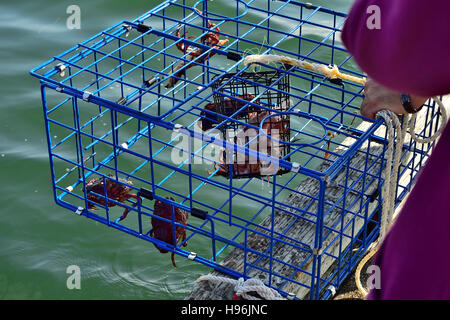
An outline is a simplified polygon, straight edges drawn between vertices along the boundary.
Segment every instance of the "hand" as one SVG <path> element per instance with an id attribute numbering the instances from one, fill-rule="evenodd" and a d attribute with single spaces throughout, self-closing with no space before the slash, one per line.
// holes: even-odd
<path id="1" fill-rule="evenodd" d="M 374 120 L 376 119 L 376 113 L 381 110 L 389 110 L 397 114 L 407 114 L 401 102 L 401 93 L 393 91 L 377 83 L 373 80 L 368 78 L 365 85 L 364 93 L 365 97 L 361 105 L 361 110 L 360 108 L 361 115 Z M 412 104 L 414 108 L 418 108 L 424 104 L 425 104 L 429 97 L 423 97 L 410 95 Z"/>

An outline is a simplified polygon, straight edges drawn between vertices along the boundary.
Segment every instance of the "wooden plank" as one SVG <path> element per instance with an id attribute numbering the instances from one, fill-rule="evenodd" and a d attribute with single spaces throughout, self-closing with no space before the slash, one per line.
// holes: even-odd
<path id="1" fill-rule="evenodd" d="M 328 212 L 324 218 L 324 226 L 330 230 L 325 239 L 325 251 L 319 256 L 321 263 L 321 276 L 332 273 L 338 266 L 337 261 L 333 257 L 346 250 L 352 239 L 341 234 L 349 234 L 350 230 L 354 236 L 361 230 L 365 223 L 364 218 L 356 216 L 350 212 L 360 212 L 361 192 L 368 196 L 377 189 L 377 180 L 372 181 L 370 174 L 376 175 L 380 168 L 380 161 L 375 162 L 376 157 L 383 153 L 383 145 L 373 142 L 366 142 L 350 161 L 336 176 L 333 184 L 327 184 L 325 191 L 326 204 L 323 212 Z M 303 284 L 310 284 L 305 287 L 294 282 L 289 282 L 282 287 L 283 291 L 292 293 L 302 299 L 310 297 L 311 274 L 314 264 L 315 257 L 308 247 L 302 250 L 286 243 L 276 242 L 272 250 L 272 269 L 274 274 L 279 274 Z M 274 231 L 279 232 L 285 232 L 286 236 L 314 248 L 317 221 L 307 221 L 287 212 L 276 210 L 274 217 Z M 204 300 L 211 300 L 232 299 L 234 287 L 224 283 L 213 283 L 206 281 L 196 282 L 193 290 L 185 299 Z M 296 188 L 300 193 L 293 193 L 288 196 L 284 203 L 301 208 L 308 208 L 308 212 L 318 212 L 317 201 L 311 203 L 311 198 L 303 195 L 317 195 L 320 189 L 318 180 L 308 177 Z M 272 225 L 272 218 L 270 214 L 260 225 L 265 228 L 257 230 L 267 236 L 254 233 L 248 236 L 247 245 L 257 251 L 262 252 L 271 247 L 271 240 L 267 231 Z M 249 276 L 268 282 L 268 272 L 263 272 L 258 267 L 268 271 L 270 261 L 259 254 L 247 254 L 247 263 L 253 264 L 258 268 L 253 268 L 247 271 Z M 234 248 L 221 264 L 242 273 L 244 266 L 244 251 Z M 345 215 L 342 211 L 344 188 L 347 180 L 347 186 L 354 184 L 345 197 Z M 271 277 L 272 285 L 278 287 L 283 284 L 283 279 L 276 277 Z M 323 172 L 328 168 L 331 162 L 322 162 L 316 170 Z M 371 123 L 363 122 L 357 129 L 364 131 L 370 127 Z M 373 165 L 368 171 L 369 175 L 361 172 L 366 162 Z M 348 138 L 341 143 L 346 146 L 352 145 L 356 140 Z M 401 184 L 407 184 L 410 175 L 406 172 L 402 177 Z M 416 131 L 421 129 L 420 125 L 425 113 L 421 113 L 418 117 L 418 126 Z M 377 204 L 376 200 L 368 205 L 368 212 L 372 211 Z M 384 128 L 380 128 L 375 134 L 384 137 Z M 227 276 L 214 270 L 209 274 L 219 276 Z M 335 149 L 336 154 L 344 152 L 344 147 Z M 333 204 L 337 204 L 341 207 L 330 208 Z M 447 96 L 446 103 L 450 104 Z M 300 270 L 295 266 L 302 266 Z"/>

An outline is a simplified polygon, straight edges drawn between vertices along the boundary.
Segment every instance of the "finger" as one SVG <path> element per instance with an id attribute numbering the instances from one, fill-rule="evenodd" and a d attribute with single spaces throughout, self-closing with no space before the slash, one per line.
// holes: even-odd
<path id="1" fill-rule="evenodd" d="M 365 98 L 362 103 L 360 109 L 360 111 L 361 115 L 365 117 L 370 119 L 375 120 L 375 113 L 373 109 L 372 105 L 369 99 L 367 98 Z"/>

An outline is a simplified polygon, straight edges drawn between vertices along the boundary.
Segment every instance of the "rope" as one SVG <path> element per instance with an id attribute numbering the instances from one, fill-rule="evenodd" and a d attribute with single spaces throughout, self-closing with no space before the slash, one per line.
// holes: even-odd
<path id="1" fill-rule="evenodd" d="M 441 134 L 447 122 L 447 114 L 444 106 L 441 100 L 437 97 L 433 97 L 441 110 L 442 120 L 441 126 L 435 134 L 428 138 L 418 138 L 415 133 L 416 114 L 413 114 L 411 118 L 407 114 L 405 117 L 406 124 L 402 127 L 397 115 L 391 111 L 387 110 L 382 110 L 377 113 L 377 118 L 382 117 L 385 121 L 387 128 L 388 143 L 387 156 L 387 162 L 385 172 L 385 181 L 383 185 L 382 193 L 384 197 L 382 208 L 382 212 L 380 230 L 380 235 L 376 242 L 372 244 L 367 255 L 360 261 L 355 272 L 355 279 L 358 290 L 365 296 L 369 293 L 362 285 L 360 277 L 363 266 L 370 260 L 377 251 L 392 224 L 394 215 L 398 173 L 403 146 L 406 135 L 406 131 L 409 127 L 409 132 L 413 140 L 421 144 L 434 142 Z M 229 278 L 210 275 L 206 275 L 199 278 L 197 282 L 207 281 L 223 283 L 227 283 L 234 286 L 236 296 L 248 300 L 261 300 L 258 298 L 248 293 L 255 292 L 261 297 L 266 300 L 285 300 L 276 290 L 268 287 L 259 279 L 251 278 L 245 281 L 242 277 L 237 280 Z M 395 132 L 397 132 L 396 142 L 394 146 Z"/>
<path id="2" fill-rule="evenodd" d="M 397 185 L 398 171 L 400 164 L 400 159 L 402 148 L 406 133 L 406 125 L 402 128 L 397 115 L 391 111 L 387 110 L 382 110 L 377 113 L 377 118 L 384 118 L 387 129 L 388 144 L 387 155 L 387 159 L 385 171 L 385 179 L 382 190 L 383 199 L 381 219 L 380 232 L 379 237 L 375 243 L 373 243 L 367 255 L 361 260 L 356 269 L 355 274 L 355 279 L 358 290 L 365 296 L 367 296 L 368 292 L 363 286 L 361 282 L 361 272 L 363 267 L 372 257 L 377 251 L 380 245 L 383 241 L 391 224 L 395 210 L 395 202 Z M 397 132 L 396 144 L 394 145 L 395 132 Z M 409 121 L 409 117 L 407 114 L 405 121 Z"/>
<path id="3" fill-rule="evenodd" d="M 378 250 L 392 224 L 395 210 L 395 206 L 398 172 L 400 165 L 400 160 L 402 148 L 408 127 L 412 139 L 421 144 L 434 142 L 439 137 L 446 125 L 448 119 L 445 107 L 442 102 L 437 96 L 432 98 L 438 105 L 441 111 L 442 121 L 441 125 L 434 135 L 428 138 L 418 138 L 415 133 L 416 118 L 417 114 L 413 114 L 410 119 L 409 115 L 404 116 L 406 123 L 402 128 L 397 115 L 390 111 L 386 110 L 382 110 L 377 113 L 377 118 L 382 117 L 385 121 L 387 128 L 388 143 L 387 158 L 387 163 L 385 171 L 385 180 L 382 192 L 384 198 L 382 208 L 382 213 L 379 237 L 367 254 L 359 263 L 355 272 L 355 276 L 356 284 L 360 292 L 367 297 L 368 291 L 361 285 L 360 275 L 363 267 Z M 394 149 L 394 139 L 395 131 L 398 132 L 396 140 L 396 144 Z"/>
<path id="4" fill-rule="evenodd" d="M 437 103 L 440 109 L 442 119 L 441 120 L 441 125 L 437 132 L 432 136 L 428 138 L 418 138 L 415 133 L 415 126 L 417 114 L 413 114 L 410 120 L 409 126 L 410 130 L 410 134 L 413 140 L 421 144 L 431 143 L 433 142 L 440 136 L 444 129 L 448 120 L 447 112 L 445 107 L 442 101 L 437 97 L 433 97 L 432 99 Z"/>
<path id="5" fill-rule="evenodd" d="M 265 54 L 263 55 L 249 55 L 245 57 L 243 62 L 246 67 L 248 64 L 257 63 L 269 64 L 272 63 L 281 63 L 302 68 L 305 69 L 322 74 L 331 79 L 338 78 L 349 81 L 358 83 L 364 85 L 367 79 L 353 76 L 347 74 L 341 73 L 336 65 L 332 66 L 328 66 L 323 64 L 311 63 L 305 61 L 292 58 L 286 56 L 282 56 L 269 54 Z"/>
<path id="6" fill-rule="evenodd" d="M 386 110 L 382 110 L 377 113 L 377 117 L 381 117 L 384 118 L 387 128 L 388 141 L 387 160 L 385 172 L 385 181 L 383 185 L 382 193 L 384 198 L 382 208 L 382 217 L 380 229 L 380 244 L 383 240 L 392 221 L 395 210 L 395 206 L 398 172 L 400 165 L 400 159 L 402 152 L 403 143 L 405 139 L 407 126 L 406 125 L 402 127 L 397 115 L 391 111 Z M 396 143 L 394 148 L 394 143 L 395 131 L 397 134 Z M 409 120 L 408 114 L 406 116 L 405 122 Z"/>
<path id="7" fill-rule="evenodd" d="M 261 280 L 253 278 L 244 281 L 244 278 L 239 278 L 238 280 L 230 278 L 211 275 L 206 275 L 199 278 L 196 282 L 207 281 L 223 283 L 226 283 L 234 286 L 235 295 L 244 299 L 249 300 L 262 300 L 248 293 L 255 292 L 261 297 L 266 300 L 285 300 L 277 291 L 273 289 L 266 286 Z"/>

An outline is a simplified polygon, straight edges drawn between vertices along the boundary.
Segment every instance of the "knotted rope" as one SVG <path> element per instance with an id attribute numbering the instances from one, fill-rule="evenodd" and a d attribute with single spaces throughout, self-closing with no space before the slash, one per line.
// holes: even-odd
<path id="1" fill-rule="evenodd" d="M 262 63 L 266 64 L 275 63 L 281 63 L 289 65 L 298 67 L 322 74 L 326 76 L 331 79 L 335 78 L 339 78 L 353 82 L 364 84 L 366 80 L 365 78 L 361 78 L 346 74 L 340 72 L 336 65 L 332 66 L 328 66 L 323 64 L 314 63 L 310 63 L 306 61 L 302 60 L 295 59 L 290 57 L 268 54 L 261 55 L 249 55 L 245 57 L 243 62 L 245 66 L 249 64 L 256 63 Z"/>
<path id="2" fill-rule="evenodd" d="M 207 281 L 223 283 L 227 283 L 234 286 L 235 295 L 244 299 L 249 300 L 262 300 L 250 294 L 251 292 L 255 292 L 262 298 L 266 300 L 285 300 L 277 291 L 273 289 L 268 287 L 260 280 L 255 278 L 251 278 L 246 280 L 243 278 L 239 278 L 238 280 L 230 278 L 211 275 L 206 275 L 199 278 L 197 282 Z"/>

